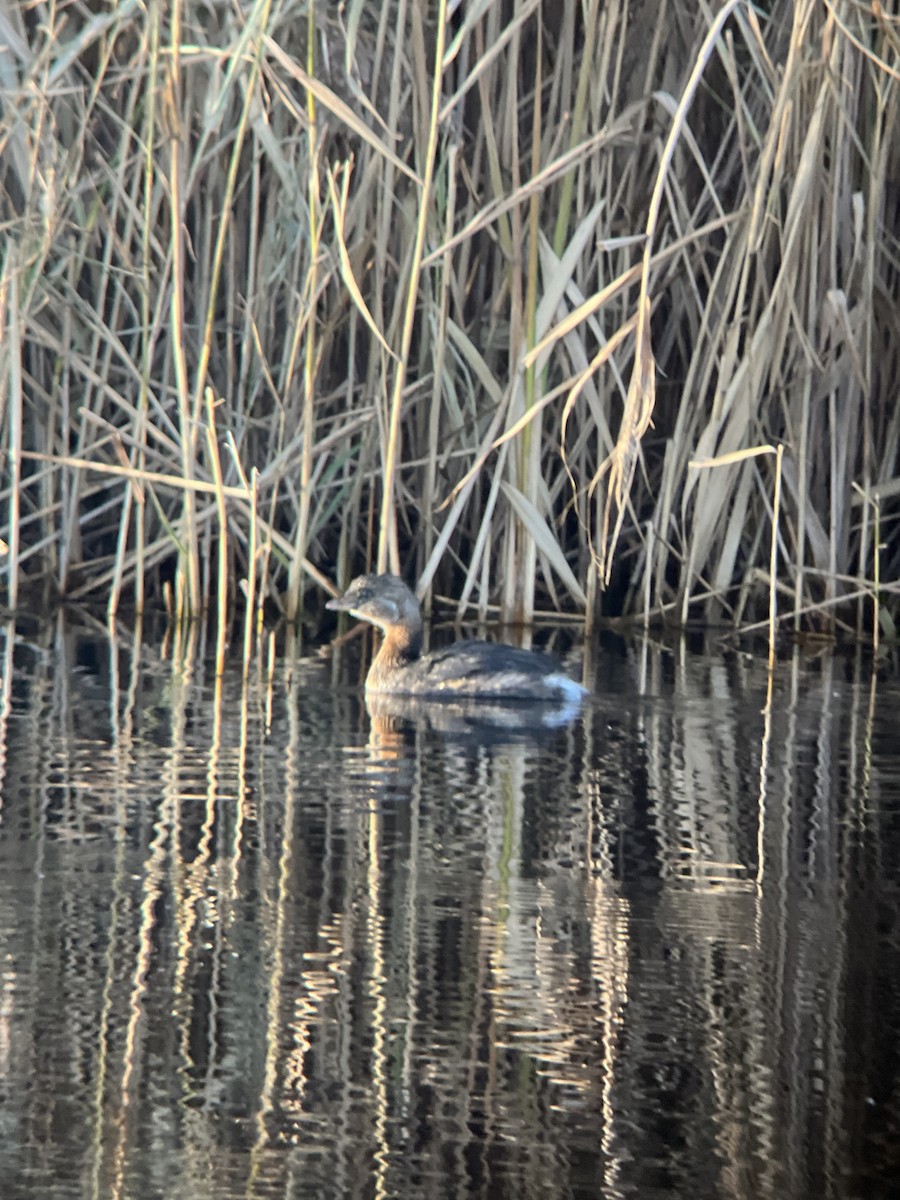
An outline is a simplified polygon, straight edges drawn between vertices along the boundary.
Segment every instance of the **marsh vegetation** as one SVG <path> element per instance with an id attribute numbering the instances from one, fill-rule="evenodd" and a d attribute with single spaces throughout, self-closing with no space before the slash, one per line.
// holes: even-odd
<path id="1" fill-rule="evenodd" d="M 322 587 L 372 567 L 402 571 L 426 599 L 453 594 L 461 608 L 527 620 L 538 610 L 748 624 L 762 617 L 777 587 L 781 618 L 799 628 L 891 629 L 898 610 L 898 301 L 900 21 L 874 0 L 774 0 L 763 5 L 633 1 L 301 4 L 294 1 L 125 3 L 6 6 L 0 16 L 0 222 L 0 397 L 5 463 L 2 490 L 7 602 L 38 593 L 139 608 L 167 601 L 181 613 L 266 605 L 294 617 L 323 603 Z M 771 541 L 777 448 L 781 501 L 773 555 Z"/>

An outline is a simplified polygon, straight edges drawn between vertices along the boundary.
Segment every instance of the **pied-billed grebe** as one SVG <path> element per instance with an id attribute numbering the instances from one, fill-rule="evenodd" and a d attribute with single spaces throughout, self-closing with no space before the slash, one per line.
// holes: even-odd
<path id="1" fill-rule="evenodd" d="M 414 695 L 436 697 L 468 697 L 577 702 L 586 694 L 584 688 L 565 673 L 557 661 L 547 655 L 502 644 L 470 640 L 422 656 L 422 617 L 416 596 L 399 577 L 389 574 L 369 574 L 355 578 L 343 595 L 327 602 L 327 609 L 348 612 L 382 629 L 385 638 L 367 674 L 366 693 L 372 695 Z"/>

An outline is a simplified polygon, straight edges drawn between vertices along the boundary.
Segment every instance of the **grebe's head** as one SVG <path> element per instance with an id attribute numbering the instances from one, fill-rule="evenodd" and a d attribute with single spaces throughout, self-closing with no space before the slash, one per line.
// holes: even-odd
<path id="1" fill-rule="evenodd" d="M 337 611 L 346 611 L 386 631 L 394 627 L 403 626 L 411 630 L 421 627 L 421 610 L 415 595 L 402 579 L 392 574 L 370 574 L 361 576 L 353 580 L 343 595 L 327 602 L 326 608 Z"/>

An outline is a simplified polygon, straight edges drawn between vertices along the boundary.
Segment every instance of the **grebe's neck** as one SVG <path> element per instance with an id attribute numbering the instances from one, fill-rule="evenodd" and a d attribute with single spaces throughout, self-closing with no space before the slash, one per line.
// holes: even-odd
<path id="1" fill-rule="evenodd" d="M 383 629 L 383 640 L 379 650 L 373 661 L 368 674 L 366 684 L 368 690 L 379 690 L 396 672 L 401 671 L 420 657 L 422 645 L 422 623 L 420 617 L 407 617 L 403 623 L 391 625 Z"/>

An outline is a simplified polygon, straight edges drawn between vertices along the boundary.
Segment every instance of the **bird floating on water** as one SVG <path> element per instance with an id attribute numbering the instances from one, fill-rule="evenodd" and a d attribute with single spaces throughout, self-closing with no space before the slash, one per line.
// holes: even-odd
<path id="1" fill-rule="evenodd" d="M 368 672 L 365 689 L 368 696 L 417 696 L 435 698 L 486 698 L 512 701 L 535 700 L 570 704 L 579 703 L 587 690 L 567 674 L 552 656 L 503 644 L 470 639 L 425 655 L 421 653 L 423 623 L 419 601 L 404 581 L 394 574 L 367 574 L 354 579 L 343 595 L 327 602 L 327 609 L 347 612 L 380 628 L 385 638 Z"/>

